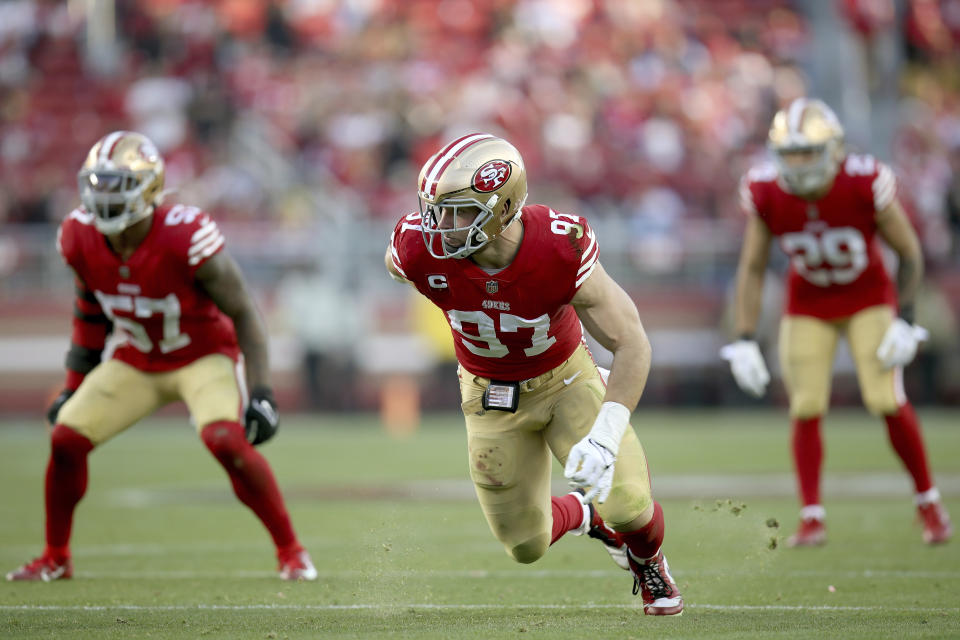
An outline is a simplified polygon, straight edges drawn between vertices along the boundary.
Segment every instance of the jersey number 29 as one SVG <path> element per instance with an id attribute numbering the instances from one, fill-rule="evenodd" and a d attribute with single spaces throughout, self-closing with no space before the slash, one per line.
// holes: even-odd
<path id="1" fill-rule="evenodd" d="M 781 245 L 786 253 L 791 256 L 792 263 L 798 274 L 814 285 L 825 287 L 835 284 L 849 284 L 858 278 L 868 265 L 867 245 L 861 232 L 854 227 L 829 228 L 818 236 L 808 231 L 782 234 Z"/>

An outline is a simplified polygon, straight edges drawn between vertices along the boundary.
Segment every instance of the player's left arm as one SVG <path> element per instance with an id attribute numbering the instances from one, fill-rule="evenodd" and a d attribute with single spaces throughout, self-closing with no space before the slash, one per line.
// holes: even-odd
<path id="1" fill-rule="evenodd" d="M 916 296 L 922 282 L 924 269 L 922 251 L 918 237 L 906 213 L 898 199 L 894 198 L 890 203 L 876 214 L 877 229 L 881 236 L 899 256 L 899 264 L 896 276 L 901 317 L 910 324 L 914 323 L 914 307 Z"/>
<path id="2" fill-rule="evenodd" d="M 877 350 L 877 356 L 884 366 L 888 368 L 906 365 L 913 360 L 920 342 L 927 339 L 929 334 L 925 329 L 914 324 L 914 302 L 923 277 L 923 260 L 919 240 L 901 204 L 894 197 L 888 204 L 877 212 L 876 221 L 879 233 L 898 254 L 900 259 L 897 275 L 897 281 L 900 311 L 900 317 L 895 319 L 887 329 Z"/>
<path id="3" fill-rule="evenodd" d="M 571 301 L 586 330 L 604 347 L 612 352 L 614 356 L 604 401 L 619 403 L 632 411 L 639 401 L 646 383 L 650 368 L 652 351 L 636 307 L 631 298 L 605 271 L 599 262 L 592 274 L 581 286 Z"/>
<path id="4" fill-rule="evenodd" d="M 614 466 L 622 438 L 629 427 L 629 417 L 640 398 L 648 377 L 652 351 L 635 306 L 624 290 L 597 263 L 591 274 L 578 289 L 571 301 L 584 327 L 602 345 L 613 353 L 614 357 L 604 401 L 589 433 L 571 448 L 565 464 L 565 475 L 575 487 L 591 487 L 584 498 L 604 503 L 611 490 Z"/>
<path id="5" fill-rule="evenodd" d="M 267 334 L 264 324 L 250 294 L 237 264 L 226 251 L 219 251 L 203 263 L 195 272 L 196 280 L 220 309 L 233 321 L 239 345 L 244 355 L 249 396 L 249 400 L 244 418 L 247 439 L 254 445 L 258 445 L 272 438 L 279 428 L 279 417 L 269 378 Z"/>
<path id="6" fill-rule="evenodd" d="M 196 280 L 223 313 L 230 317 L 234 325 L 239 345 L 244 355 L 248 387 L 251 391 L 259 387 L 269 387 L 269 369 L 267 339 L 265 326 L 251 296 L 238 266 L 231 256 L 224 249 L 206 260 L 195 272 Z"/>

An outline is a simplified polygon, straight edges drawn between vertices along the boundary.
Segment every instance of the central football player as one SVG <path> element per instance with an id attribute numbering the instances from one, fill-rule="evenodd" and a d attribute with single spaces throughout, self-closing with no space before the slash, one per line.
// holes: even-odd
<path id="1" fill-rule="evenodd" d="M 526 205 L 527 179 L 521 155 L 510 143 L 491 134 L 467 135 L 447 144 L 422 167 L 418 182 L 420 211 L 399 219 L 384 260 L 391 275 L 410 284 L 444 311 L 454 337 L 468 440 L 470 474 L 490 528 L 516 562 L 532 563 L 568 531 L 600 539 L 616 563 L 634 575 L 634 593 L 642 596 L 644 612 L 649 615 L 679 615 L 684 605 L 663 553 L 664 519 L 661 507 L 653 500 L 644 452 L 628 420 L 640 398 L 650 369 L 651 350 L 634 303 L 600 266 L 597 237 L 583 217 L 557 212 L 545 205 Z M 584 342 L 582 326 L 615 356 L 606 385 Z M 578 490 L 559 498 L 550 496 L 551 452 L 565 467 L 565 475 Z"/>

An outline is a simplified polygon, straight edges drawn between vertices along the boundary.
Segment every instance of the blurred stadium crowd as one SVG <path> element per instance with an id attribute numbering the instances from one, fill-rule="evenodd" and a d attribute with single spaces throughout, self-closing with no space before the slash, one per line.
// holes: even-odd
<path id="1" fill-rule="evenodd" d="M 0 4 L 0 218 L 0 298 L 23 305 L 50 290 L 61 291 L 67 309 L 69 281 L 51 253 L 54 224 L 76 205 L 75 174 L 89 146 L 106 131 L 128 127 L 150 135 L 167 158 L 167 181 L 178 199 L 210 209 L 225 229 L 238 258 L 270 307 L 293 306 L 300 316 L 333 315 L 319 335 L 288 321 L 289 332 L 319 349 L 357 339 L 356 313 L 369 315 L 375 332 L 396 330 L 395 314 L 410 304 L 383 276 L 380 257 L 394 219 L 416 208 L 414 181 L 421 164 L 441 143 L 467 130 L 491 130 L 512 140 L 525 156 L 531 181 L 531 201 L 588 216 L 600 231 L 607 267 L 634 292 L 648 325 L 692 329 L 686 336 L 664 331 L 660 339 L 698 352 L 674 365 L 704 366 L 703 344 L 712 351 L 743 228 L 734 193 L 741 173 L 763 155 L 768 121 L 777 107 L 802 94 L 821 95 L 834 105 L 847 125 L 851 145 L 892 163 L 900 179 L 900 192 L 921 231 L 931 273 L 931 305 L 943 342 L 933 353 L 956 351 L 955 316 L 960 306 L 960 0 L 715 0 L 261 0 L 92 0 L 13 0 Z M 274 284 L 293 279 L 302 293 L 289 305 Z M 321 307 L 304 310 L 303 295 Z M 697 331 L 708 332 L 704 342 L 690 339 Z"/>

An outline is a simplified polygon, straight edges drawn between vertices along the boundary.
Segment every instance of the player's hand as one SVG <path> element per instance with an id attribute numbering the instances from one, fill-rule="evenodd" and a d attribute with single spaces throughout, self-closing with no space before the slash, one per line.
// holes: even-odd
<path id="1" fill-rule="evenodd" d="M 757 398 L 762 397 L 770 380 L 770 376 L 757 342 L 753 340 L 739 340 L 723 347 L 720 352 L 721 357 L 730 362 L 731 371 L 739 387 L 745 392 Z"/>
<path id="2" fill-rule="evenodd" d="M 249 442 L 254 445 L 259 445 L 273 437 L 279 429 L 279 417 L 276 403 L 271 388 L 263 386 L 258 386 L 253 389 L 250 395 L 250 400 L 245 415 L 245 426 L 246 436 Z"/>
<path id="3" fill-rule="evenodd" d="M 56 425 L 58 414 L 63 405 L 73 394 L 75 390 L 67 389 L 63 389 L 53 401 L 47 411 L 46 416 L 48 423 L 52 426 Z"/>
<path id="4" fill-rule="evenodd" d="M 887 369 L 897 366 L 904 366 L 911 362 L 915 356 L 919 343 L 929 338 L 929 332 L 925 329 L 916 325 L 912 325 L 901 318 L 896 318 L 886 331 L 880 345 L 877 350 L 877 356 Z"/>
<path id="5" fill-rule="evenodd" d="M 605 402 L 602 407 L 590 432 L 570 449 L 566 463 L 564 473 L 572 487 L 591 487 L 585 495 L 584 502 L 589 502 L 596 498 L 599 503 L 604 503 L 611 491 L 617 452 L 624 433 L 629 424 L 630 410 L 617 402 Z"/>

